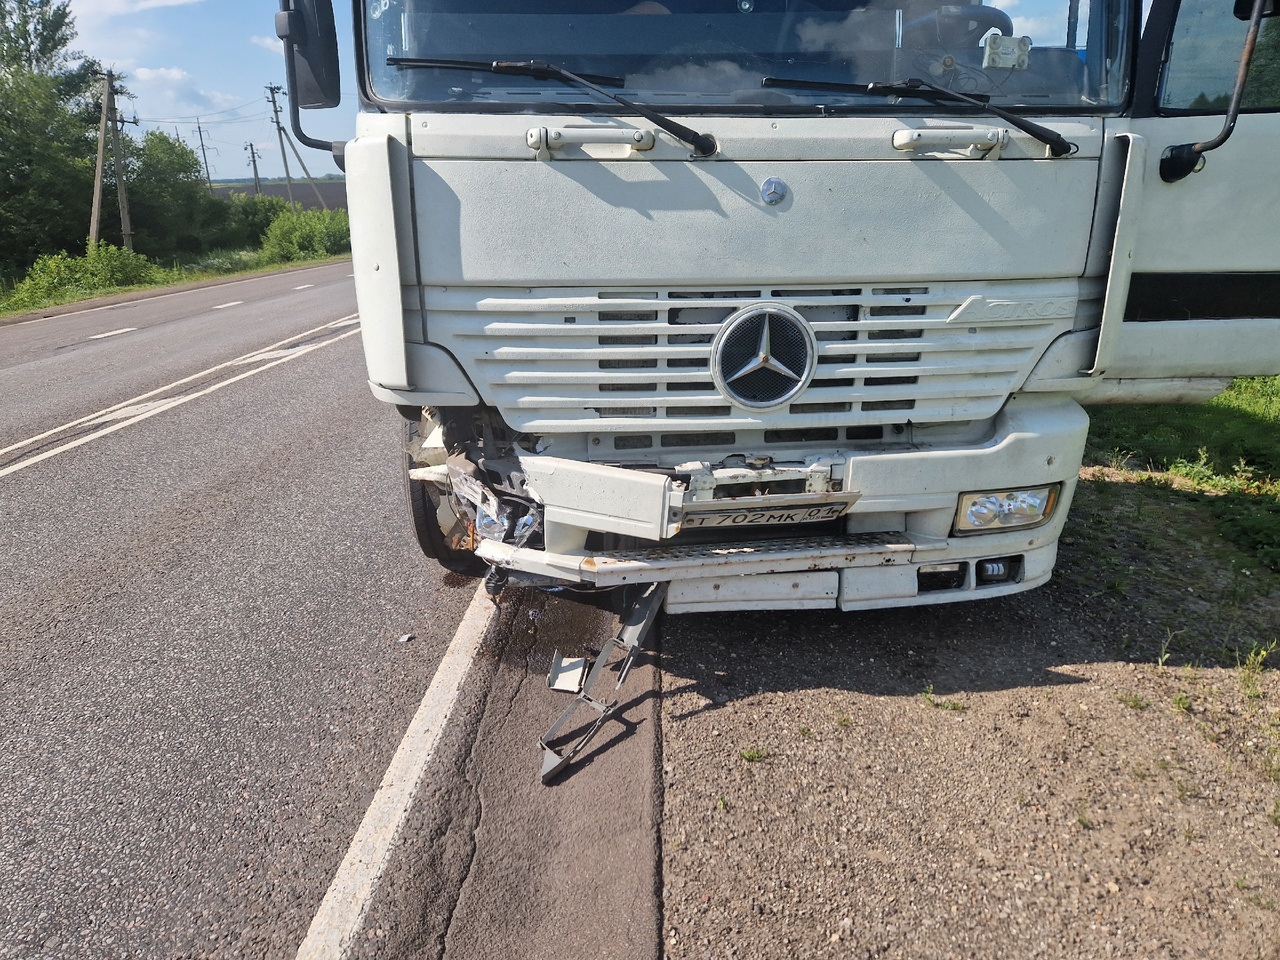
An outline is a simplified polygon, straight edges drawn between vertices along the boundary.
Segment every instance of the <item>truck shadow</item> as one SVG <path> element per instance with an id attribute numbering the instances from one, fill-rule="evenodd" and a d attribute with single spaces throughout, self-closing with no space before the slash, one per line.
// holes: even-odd
<path id="1" fill-rule="evenodd" d="M 1074 685 L 1084 681 L 1066 666 L 1122 662 L 1176 667 L 1237 664 L 1249 652 L 1275 642 L 1280 613 L 1280 594 L 1260 558 L 1223 545 L 1204 502 L 1207 498 L 1149 484 L 1082 481 L 1062 542 L 1054 580 L 1046 586 L 1015 596 L 941 605 L 847 613 L 774 611 L 673 616 L 662 621 L 661 654 L 665 695 L 687 688 L 706 698 L 703 711 L 761 692 L 827 688 L 891 697 L 954 694 Z M 1231 505 L 1214 503 L 1215 514 Z"/>
<path id="2" fill-rule="evenodd" d="M 598 756 L 630 738 L 651 719 L 655 698 L 668 703 L 663 716 L 676 722 L 770 693 L 829 690 L 877 698 L 923 698 L 934 705 L 962 709 L 965 695 L 1087 685 L 1087 665 L 1234 666 L 1276 640 L 1275 624 L 1280 621 L 1280 592 L 1257 558 L 1221 545 L 1202 496 L 1141 483 L 1084 480 L 1063 538 L 1054 582 L 1025 594 L 960 603 L 846 613 L 828 610 L 688 614 L 663 617 L 639 663 L 658 666 L 657 678 L 638 685 L 634 678 L 618 693 L 607 676 L 596 695 L 621 701 L 618 711 L 574 766 L 585 769 Z M 554 649 L 593 657 L 617 625 L 614 617 L 561 600 L 544 598 L 528 621 L 528 643 L 519 645 L 518 660 L 532 672 L 544 671 Z M 585 727 L 577 724 L 558 738 L 558 747 L 572 741 Z"/>
<path id="3" fill-rule="evenodd" d="M 1082 679 L 1057 671 L 1061 665 L 1114 657 L 1102 641 L 1079 630 L 1079 612 L 1062 610 L 1060 601 L 1042 591 L 1019 598 L 1001 598 L 964 604 L 842 614 L 826 612 L 689 615 L 667 618 L 663 624 L 660 659 L 664 674 L 664 695 L 694 690 L 707 701 L 693 712 L 716 709 L 728 702 L 762 693 L 827 688 L 888 697 L 949 694 L 1076 684 Z"/>

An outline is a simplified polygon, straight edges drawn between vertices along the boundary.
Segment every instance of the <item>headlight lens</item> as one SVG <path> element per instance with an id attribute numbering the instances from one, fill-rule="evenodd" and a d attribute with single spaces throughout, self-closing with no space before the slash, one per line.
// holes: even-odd
<path id="1" fill-rule="evenodd" d="M 961 494 L 955 525 L 956 533 L 994 532 L 1040 525 L 1051 517 L 1059 493 L 1059 484 L 1034 488 Z"/>

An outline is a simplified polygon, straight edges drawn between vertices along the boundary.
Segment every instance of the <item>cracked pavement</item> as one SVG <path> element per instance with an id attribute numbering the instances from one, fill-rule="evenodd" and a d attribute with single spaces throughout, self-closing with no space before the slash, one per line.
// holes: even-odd
<path id="1" fill-rule="evenodd" d="M 384 880 L 368 914 L 365 938 L 352 957 L 560 960 L 565 957 L 629 960 L 660 957 L 660 792 L 656 774 L 657 728 L 656 674 L 651 655 L 641 657 L 617 693 L 606 676 L 604 697 L 618 697 L 622 708 L 561 778 L 547 788 L 540 785 L 538 738 L 569 703 L 568 695 L 547 690 L 545 678 L 555 648 L 577 654 L 598 645 L 616 632 L 616 617 L 544 596 L 507 590 L 497 627 L 489 634 Z"/>

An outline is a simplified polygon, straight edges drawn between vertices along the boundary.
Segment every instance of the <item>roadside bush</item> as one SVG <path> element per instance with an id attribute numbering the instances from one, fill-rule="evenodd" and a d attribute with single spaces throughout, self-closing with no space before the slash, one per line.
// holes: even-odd
<path id="1" fill-rule="evenodd" d="M 218 249 L 182 262 L 177 271 L 181 279 L 189 279 L 193 276 L 207 275 L 222 275 L 256 269 L 260 264 L 260 257 L 256 244 L 253 248 L 227 249 Z"/>
<path id="2" fill-rule="evenodd" d="M 284 263 L 324 258 L 350 252 L 350 232 L 348 216 L 345 210 L 330 211 L 287 209 L 272 221 L 263 239 L 262 260 L 264 264 Z"/>
<path id="3" fill-rule="evenodd" d="M 232 223 L 240 234 L 237 238 L 237 244 L 245 246 L 260 247 L 272 222 L 290 209 L 289 205 L 284 198 L 269 195 L 255 195 L 233 194 L 231 198 L 232 210 Z"/>
<path id="4" fill-rule="evenodd" d="M 100 243 L 89 247 L 83 257 L 72 257 L 64 253 L 40 256 L 22 281 L 17 284 L 5 305 L 7 309 L 31 309 L 51 302 L 67 300 L 115 288 L 145 285 L 157 281 L 157 269 L 152 263 L 139 254 L 107 244 Z"/>

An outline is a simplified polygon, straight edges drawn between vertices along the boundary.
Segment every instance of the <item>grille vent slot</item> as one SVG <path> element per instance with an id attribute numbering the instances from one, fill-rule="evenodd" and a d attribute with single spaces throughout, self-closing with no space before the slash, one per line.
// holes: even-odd
<path id="1" fill-rule="evenodd" d="M 636 323 L 656 322 L 658 318 L 657 311 L 620 312 L 622 311 L 600 311 L 598 317 L 601 322 Z"/>
<path id="2" fill-rule="evenodd" d="M 613 437 L 601 451 L 733 446 L 734 437 L 750 436 L 754 444 L 785 442 L 777 438 L 815 438 L 813 442 L 875 442 L 887 436 L 887 427 L 904 422 L 937 423 L 980 419 L 994 414 L 1054 337 L 1072 328 L 1072 317 L 984 322 L 976 313 L 964 323 L 948 322 L 972 297 L 1038 298 L 1076 295 L 1060 281 L 1020 281 L 995 292 L 990 284 L 955 281 L 940 284 L 715 290 L 617 290 L 600 293 L 569 290 L 427 290 L 432 340 L 450 351 L 514 430 L 548 433 L 589 431 Z M 711 381 L 711 348 L 727 316 L 769 299 L 802 315 L 813 330 L 819 352 L 813 381 L 788 406 L 757 412 L 730 404 Z M 654 421 L 641 427 L 634 422 L 642 417 Z"/>

